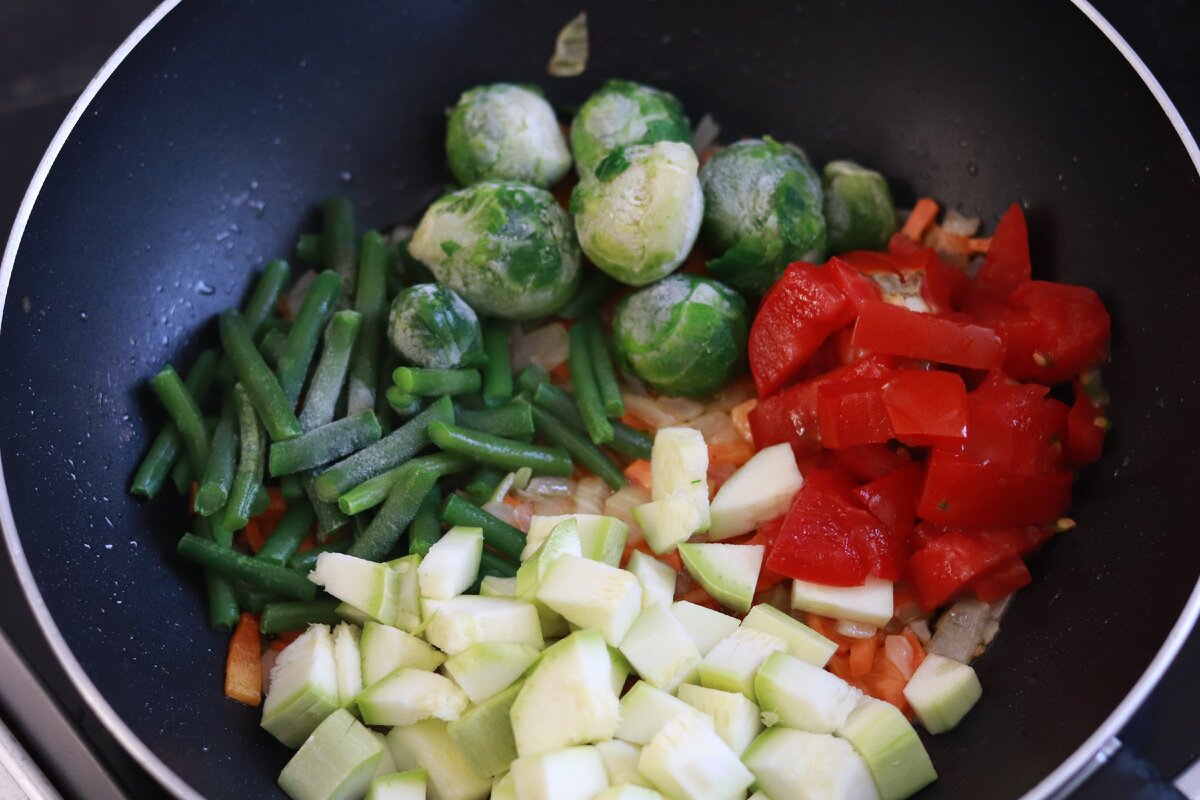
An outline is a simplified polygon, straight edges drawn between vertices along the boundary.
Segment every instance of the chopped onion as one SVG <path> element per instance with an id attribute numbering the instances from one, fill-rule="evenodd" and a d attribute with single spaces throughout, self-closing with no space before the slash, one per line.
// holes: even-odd
<path id="1" fill-rule="evenodd" d="M 574 498 L 576 506 L 576 513 L 587 514 L 603 514 L 605 500 L 613 493 L 602 480 L 593 476 L 589 476 L 581 479 L 577 482 L 574 493 Z"/>
<path id="2" fill-rule="evenodd" d="M 269 691 L 271 680 L 271 675 L 278 656 L 278 651 L 268 647 L 263 653 L 261 660 L 262 684 L 262 691 L 264 695 Z"/>
<path id="3" fill-rule="evenodd" d="M 489 501 L 482 506 L 482 510 L 510 525 L 517 527 L 516 520 L 513 507 L 503 502 Z"/>
<path id="4" fill-rule="evenodd" d="M 896 608 L 893 616 L 900 622 L 905 625 L 909 624 L 915 620 L 924 616 L 923 608 L 915 601 L 911 601 Z"/>
<path id="5" fill-rule="evenodd" d="M 569 351 L 569 335 L 563 324 L 555 322 L 524 333 L 515 327 L 510 334 L 510 349 L 513 372 L 519 372 L 531 364 L 535 364 L 548 372 L 566 362 Z"/>
<path id="6" fill-rule="evenodd" d="M 575 505 L 573 501 L 570 497 L 551 497 L 534 500 L 532 503 L 532 513 L 541 516 L 557 516 L 571 514 L 575 512 Z"/>
<path id="7" fill-rule="evenodd" d="M 903 635 L 887 635 L 884 641 L 884 647 L 886 656 L 897 668 L 903 675 L 906 681 L 911 677 L 915 668 L 915 653 L 910 642 Z"/>
<path id="8" fill-rule="evenodd" d="M 589 55 L 589 36 L 586 12 L 581 12 L 564 26 L 557 35 L 554 52 L 547 66 L 547 73 L 553 77 L 576 77 L 585 71 Z"/>
<path id="9" fill-rule="evenodd" d="M 690 421 L 688 426 L 699 431 L 709 445 L 720 443 L 732 443 L 740 441 L 740 437 L 733 425 L 731 416 L 724 412 L 713 411 L 704 414 Z"/>
<path id="10" fill-rule="evenodd" d="M 949 233 L 969 237 L 975 236 L 980 228 L 981 220 L 977 218 L 967 217 L 952 209 L 947 209 L 941 227 Z"/>
<path id="11" fill-rule="evenodd" d="M 929 645 L 932 638 L 932 634 L 929 628 L 927 619 L 917 619 L 908 626 L 909 628 L 923 645 Z"/>
<path id="12" fill-rule="evenodd" d="M 512 489 L 516 478 L 515 473 L 510 472 L 505 475 L 497 485 L 493 491 L 491 498 L 492 503 L 502 503 Z"/>
<path id="13" fill-rule="evenodd" d="M 990 644 L 999 630 L 1001 618 L 1010 605 L 1015 593 L 1012 593 L 990 605 L 988 620 L 984 627 L 982 635 L 982 643 L 985 645 Z"/>
<path id="14" fill-rule="evenodd" d="M 287 294 L 286 301 L 287 318 L 294 318 L 313 284 L 317 276 L 317 271 L 310 269 L 301 274 Z"/>
<path id="15" fill-rule="evenodd" d="M 970 663 L 983 639 L 983 631 L 988 619 L 989 606 L 976 599 L 965 599 L 957 602 L 941 616 L 936 626 L 936 631 L 929 651 L 963 663 Z"/>
<path id="16" fill-rule="evenodd" d="M 529 480 L 527 486 L 517 491 L 517 495 L 523 498 L 533 500 L 556 497 L 568 497 L 572 492 L 574 483 L 569 479 L 557 477 L 539 476 Z"/>
<path id="17" fill-rule="evenodd" d="M 729 412 L 734 408 L 749 400 L 756 400 L 758 396 L 753 383 L 749 380 L 738 380 L 725 387 L 713 397 L 712 401 L 709 405 L 710 410 Z"/>
<path id="18" fill-rule="evenodd" d="M 531 518 L 535 513 L 533 503 L 523 502 L 512 508 L 515 527 L 525 532 L 528 532 Z"/>
<path id="19" fill-rule="evenodd" d="M 623 487 L 604 501 L 604 514 L 619 519 L 630 526 L 630 541 L 635 543 L 642 540 L 642 534 L 633 519 L 632 512 L 634 508 L 650 501 L 650 492 L 637 483 L 630 483 Z"/>
<path id="20" fill-rule="evenodd" d="M 853 621 L 845 620 L 839 620 L 836 625 L 836 629 L 839 634 L 852 638 L 863 639 L 871 638 L 875 636 L 878 630 L 876 627 Z"/>
<path id="21" fill-rule="evenodd" d="M 720 134 L 720 126 L 710 114 L 705 113 L 697 125 L 693 137 L 692 146 L 697 156 L 702 155 L 715 145 Z"/>
<path id="22" fill-rule="evenodd" d="M 629 392 L 622 393 L 627 412 L 641 420 L 654 429 L 668 427 L 692 420 L 704 413 L 705 407 L 697 401 L 685 398 L 662 397 L 654 399 Z"/>

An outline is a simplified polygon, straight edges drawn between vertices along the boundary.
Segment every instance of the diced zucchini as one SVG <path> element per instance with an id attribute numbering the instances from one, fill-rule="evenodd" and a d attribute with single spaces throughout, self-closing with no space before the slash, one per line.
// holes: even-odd
<path id="1" fill-rule="evenodd" d="M 576 626 L 598 630 L 609 644 L 618 645 L 641 610 L 641 588 L 636 577 L 628 572 L 601 562 L 571 555 L 563 555 L 555 560 L 544 575 L 536 596 L 538 600 Z"/>
<path id="2" fill-rule="evenodd" d="M 936 654 L 929 654 L 924 659 L 902 691 L 921 723 L 930 733 L 939 734 L 954 728 L 981 697 L 982 689 L 974 669 L 968 665 Z"/>
<path id="3" fill-rule="evenodd" d="M 679 545 L 679 553 L 688 572 L 716 600 L 727 607 L 743 613 L 750 609 L 765 552 L 764 545 L 735 545 L 700 543 L 684 543 Z"/>
<path id="4" fill-rule="evenodd" d="M 633 550 L 624 569 L 636 576 L 642 588 L 642 608 L 657 604 L 670 605 L 674 599 L 677 576 L 676 570 L 669 565 L 640 551 Z"/>
<path id="5" fill-rule="evenodd" d="M 678 493 L 683 493 L 690 497 L 699 517 L 699 532 L 707 531 L 710 526 L 710 511 L 707 478 L 709 456 L 707 446 L 701 433 L 695 429 L 683 427 L 660 428 L 656 433 L 651 455 L 651 472 L 652 500 L 661 500 Z"/>
<path id="6" fill-rule="evenodd" d="M 759 788 L 768 798 L 784 798 L 800 800 L 875 800 L 878 795 L 870 773 L 860 756 L 844 741 L 833 736 L 776 727 L 763 732 L 744 753 L 743 760 L 752 773 Z"/>
<path id="7" fill-rule="evenodd" d="M 797 658 L 819 667 L 823 667 L 837 650 L 837 645 L 802 622 L 773 606 L 764 603 L 754 606 L 742 621 L 741 627 L 758 630 L 780 637 L 787 643 L 788 653 Z"/>
<path id="8" fill-rule="evenodd" d="M 619 721 L 619 702 L 611 684 L 612 662 L 607 645 L 597 630 L 582 630 L 572 634 L 545 651 L 526 680 L 513 707 L 511 716 L 518 752 L 523 756 L 534 755 L 574 745 L 603 741 L 614 737 Z"/>
<path id="9" fill-rule="evenodd" d="M 695 533 L 699 531 L 702 519 L 696 507 L 694 497 L 688 492 L 679 492 L 635 507 L 632 511 L 634 520 L 642 532 L 647 543 L 655 553 L 662 554 L 673 552 L 679 544 L 685 542 Z"/>
<path id="10" fill-rule="evenodd" d="M 638 771 L 637 765 L 641 750 L 641 746 L 617 739 L 594 744 L 604 762 L 609 784 L 615 786 L 626 784 L 632 784 L 642 786 L 648 786 L 647 782 Z"/>
<path id="11" fill-rule="evenodd" d="M 516 578 L 516 597 L 533 603 L 537 609 L 544 637 L 562 636 L 569 632 L 566 619 L 535 598 L 547 571 L 555 560 L 564 555 L 583 556 L 578 530 L 578 523 L 571 517 L 562 517 L 541 517 L 542 520 L 562 520 L 548 532 L 535 552 L 519 567 Z"/>
<path id="12" fill-rule="evenodd" d="M 536 608 L 530 603 L 516 599 L 461 595 L 441 602 L 428 624 L 426 636 L 430 643 L 450 655 L 456 655 L 474 644 L 485 642 L 503 642 L 528 644 L 540 649 L 544 644 Z"/>
<path id="13" fill-rule="evenodd" d="M 449 658 L 445 663 L 445 671 L 465 692 L 473 704 L 479 704 L 513 684 L 539 656 L 539 650 L 531 645 L 516 643 L 478 643 Z"/>
<path id="14" fill-rule="evenodd" d="M 699 667 L 700 684 L 707 688 L 739 692 L 753 702 L 757 701 L 754 685 L 754 679 L 759 669 L 773 651 L 786 651 L 786 643 L 779 637 L 757 630 L 739 628 L 719 643 L 704 657 Z"/>
<path id="15" fill-rule="evenodd" d="M 400 667 L 429 671 L 437 669 L 445 660 L 445 656 L 424 641 L 397 628 L 369 621 L 364 625 L 359 645 L 362 660 L 361 665 L 363 686 L 370 686 Z"/>
<path id="16" fill-rule="evenodd" d="M 484 775 L 493 776 L 503 774 L 518 756 L 510 715 L 511 710 L 521 687 L 519 683 L 511 686 L 482 703 L 471 708 L 457 720 L 451 722 L 447 727 L 447 733 L 462 753 L 466 754 L 476 771 Z"/>
<path id="17" fill-rule="evenodd" d="M 841 727 L 862 696 L 861 692 L 836 675 L 781 651 L 769 655 L 755 678 L 755 689 L 765 722 L 815 733 L 832 733 Z"/>
<path id="18" fill-rule="evenodd" d="M 608 650 L 610 657 L 612 671 L 611 676 L 611 683 L 614 693 L 619 697 L 623 692 L 627 679 L 634 671 L 629 661 L 617 648 L 609 646 Z"/>
<path id="19" fill-rule="evenodd" d="M 613 785 L 596 795 L 594 800 L 663 800 L 662 795 L 652 789 L 643 786 L 632 784 Z"/>
<path id="20" fill-rule="evenodd" d="M 739 619 L 725 613 L 686 601 L 677 601 L 671 607 L 672 613 L 687 632 L 702 657 L 706 656 L 717 644 L 739 628 Z"/>
<path id="21" fill-rule="evenodd" d="M 881 628 L 887 625 L 893 614 L 893 589 L 892 582 L 869 576 L 863 586 L 841 587 L 828 586 L 800 580 L 793 581 L 791 604 L 793 608 L 843 620 L 855 621 Z"/>
<path id="22" fill-rule="evenodd" d="M 887 702 L 864 696 L 836 734 L 850 743 L 866 764 L 882 800 L 903 800 L 935 780 L 937 775 L 918 735 L 899 709 Z"/>
<path id="23" fill-rule="evenodd" d="M 457 720 L 467 708 L 468 700 L 464 692 L 447 678 L 437 673 L 402 667 L 362 690 L 357 702 L 364 722 L 371 725 L 392 726 L 410 725 L 421 720 L 432 718 L 448 721 Z"/>
<path id="24" fill-rule="evenodd" d="M 511 772 L 506 772 L 503 776 L 497 777 L 493 782 L 490 800 L 518 800 Z"/>
<path id="25" fill-rule="evenodd" d="M 620 700 L 620 723 L 616 732 L 617 739 L 639 745 L 646 745 L 664 725 L 679 715 L 697 717 L 711 726 L 712 720 L 692 706 L 670 694 L 654 687 L 640 680 Z"/>
<path id="26" fill-rule="evenodd" d="M 409 633 L 414 633 L 419 629 L 421 622 L 420 597 L 420 580 L 418 572 L 422 559 L 419 554 L 412 554 L 388 562 L 388 566 L 398 575 L 397 610 L 395 617 L 391 624 Z"/>
<path id="27" fill-rule="evenodd" d="M 590 514 L 572 514 L 570 515 L 544 516 L 535 515 L 530 519 L 525 548 L 522 553 L 522 561 L 530 558 L 556 525 L 568 519 L 576 520 L 584 557 L 604 562 L 619 567 L 628 533 L 628 525 L 613 517 Z"/>
<path id="28" fill-rule="evenodd" d="M 427 792 L 429 800 L 485 800 L 491 788 L 491 779 L 477 773 L 467 759 L 448 736 L 445 721 L 430 719 L 407 726 L 393 728 L 386 738 L 398 768 L 403 770 L 423 768 L 427 771 Z"/>
<path id="29" fill-rule="evenodd" d="M 690 684 L 679 686 L 678 698 L 711 718 L 716 732 L 735 754 L 741 755 L 763 728 L 760 708 L 740 693 L 717 690 Z"/>
<path id="30" fill-rule="evenodd" d="M 427 775 L 424 769 L 416 769 L 403 772 L 396 772 L 375 778 L 372 782 L 364 800 L 425 800 Z"/>
<path id="31" fill-rule="evenodd" d="M 772 800 L 766 794 L 761 791 L 757 791 L 748 798 L 748 800 Z"/>
<path id="32" fill-rule="evenodd" d="M 663 794 L 679 800 L 741 800 L 754 780 L 753 776 L 707 722 L 699 716 L 680 715 L 668 722 L 643 749 L 639 761 L 639 771 Z"/>
<path id="33" fill-rule="evenodd" d="M 521 800 L 591 800 L 608 786 L 604 765 L 599 753 L 592 746 L 575 746 L 558 750 L 519 758 L 512 762 L 512 774 L 517 797 Z"/>
<path id="34" fill-rule="evenodd" d="M 333 629 L 334 652 L 338 691 L 339 705 L 344 708 L 352 706 L 363 687 L 361 659 L 359 644 L 360 631 L 358 627 L 342 622 Z"/>
<path id="35" fill-rule="evenodd" d="M 288 747 L 298 748 L 320 723 L 339 708 L 339 702 L 335 650 L 330 629 L 325 625 L 313 625 L 280 653 L 272 669 L 270 685 L 263 706 L 262 727 Z"/>
<path id="36" fill-rule="evenodd" d="M 653 686 L 672 693 L 680 684 L 694 676 L 701 661 L 700 654 L 686 630 L 667 606 L 659 604 L 643 609 L 621 642 L 620 650 L 641 678 Z"/>
<path id="37" fill-rule="evenodd" d="M 322 722 L 303 743 L 281 772 L 278 781 L 280 786 L 294 800 L 356 800 L 364 795 L 371 782 L 373 773 L 382 755 L 383 748 L 369 730 L 344 709 L 337 709 Z"/>
<path id="38" fill-rule="evenodd" d="M 308 575 L 309 580 L 323 587 L 328 594 L 351 605 L 377 621 L 389 624 L 396 618 L 399 583 L 398 575 L 387 565 L 359 558 L 342 553 L 325 552 L 319 555 L 315 567 Z"/>
<path id="39" fill-rule="evenodd" d="M 382 755 L 373 773 L 372 778 L 377 778 L 394 773 L 399 771 L 396 766 L 389 747 L 388 747 L 385 736 L 380 732 L 372 730 L 372 734 L 380 744 L 382 749 Z"/>
<path id="40" fill-rule="evenodd" d="M 504 578 L 493 575 L 487 575 L 481 580 L 479 594 L 482 596 L 516 597 L 516 581 L 515 577 Z"/>
<path id="41" fill-rule="evenodd" d="M 711 525 L 708 532 L 710 541 L 720 541 L 752 531 L 762 523 L 783 516 L 788 510 L 793 497 L 803 484 L 803 478 L 796 464 L 791 445 L 784 443 L 763 448 L 728 478 L 715 495 L 711 504 Z"/>
<path id="42" fill-rule="evenodd" d="M 335 606 L 334 612 L 344 621 L 350 624 L 360 626 L 374 619 L 369 615 L 344 601 Z"/>
<path id="43" fill-rule="evenodd" d="M 436 599 L 447 599 L 460 595 L 474 583 L 478 574 L 482 553 L 483 537 L 481 528 L 454 527 L 432 545 L 419 564 L 418 571 L 421 596 Z"/>

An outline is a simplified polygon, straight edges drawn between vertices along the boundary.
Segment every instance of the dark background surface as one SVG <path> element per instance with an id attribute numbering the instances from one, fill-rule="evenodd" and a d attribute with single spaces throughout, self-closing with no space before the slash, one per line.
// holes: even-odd
<path id="1" fill-rule="evenodd" d="M 12 219 L 39 158 L 68 109 L 101 62 L 155 4 L 144 0 L 43 0 L 39 2 L 0 2 L 0 191 L 0 228 Z M 1200 755 L 1200 733 L 1197 729 L 1195 684 L 1200 674 L 1200 636 L 1195 635 L 1154 696 L 1121 737 L 1130 745 L 1106 770 L 1079 793 L 1080 797 L 1171 796 L 1159 778 L 1173 775 Z M 1107 0 L 1096 4 L 1150 66 L 1193 129 L 1200 129 L 1200 4 L 1178 0 L 1158 0 L 1142 3 Z M 152 797 L 153 789 L 90 717 L 54 666 L 48 651 L 21 608 L 23 604 L 5 561 L 0 567 L 0 601 L 4 628 L 63 702 L 68 714 L 87 731 L 98 748 L 114 765 L 135 796 Z"/>

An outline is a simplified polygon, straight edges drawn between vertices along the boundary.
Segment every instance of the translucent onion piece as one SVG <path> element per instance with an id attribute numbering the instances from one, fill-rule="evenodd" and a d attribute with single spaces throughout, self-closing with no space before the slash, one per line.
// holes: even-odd
<path id="1" fill-rule="evenodd" d="M 705 113 L 697 125 L 693 135 L 692 147 L 698 156 L 702 155 L 716 144 L 720 133 L 720 126 L 710 114 Z"/>
<path id="2" fill-rule="evenodd" d="M 989 606 L 976 599 L 965 599 L 957 602 L 941 616 L 936 626 L 936 631 L 929 651 L 964 663 L 970 663 L 983 639 L 983 630 L 989 618 Z"/>
<path id="3" fill-rule="evenodd" d="M 535 514 L 533 503 L 524 502 L 512 507 L 513 511 L 514 526 L 523 531 L 528 532 L 531 517 Z"/>
<path id="4" fill-rule="evenodd" d="M 903 604 L 895 609 L 894 616 L 898 621 L 905 625 L 909 624 L 915 620 L 925 616 L 923 610 L 917 602 L 914 601 Z"/>
<path id="5" fill-rule="evenodd" d="M 630 483 L 623 487 L 604 501 L 604 514 L 621 520 L 630 526 L 629 543 L 635 544 L 643 540 L 641 532 L 633 520 L 632 513 L 633 508 L 646 503 L 650 501 L 650 492 L 637 483 Z"/>
<path id="6" fill-rule="evenodd" d="M 941 227 L 949 233 L 969 237 L 975 236 L 980 228 L 981 219 L 972 217 L 967 217 L 955 210 L 947 209 Z"/>
<path id="7" fill-rule="evenodd" d="M 836 629 L 839 634 L 852 638 L 865 639 L 874 637 L 878 631 L 876 627 L 857 622 L 846 620 L 839 620 L 836 625 Z"/>
<path id="8" fill-rule="evenodd" d="M 579 480 L 576 485 L 573 497 L 576 505 L 576 513 L 603 515 L 605 500 L 613 493 L 601 479 L 592 476 L 588 476 Z"/>
<path id="9" fill-rule="evenodd" d="M 535 500 L 531 503 L 532 509 L 532 513 L 541 516 L 554 516 L 565 515 L 575 513 L 575 502 L 569 497 L 552 497 Z"/>
<path id="10" fill-rule="evenodd" d="M 572 492 L 574 483 L 569 479 L 557 477 L 539 476 L 529 480 L 525 488 L 517 490 L 517 496 L 532 500 L 555 497 L 568 497 Z"/>
<path id="11" fill-rule="evenodd" d="M 521 527 L 515 523 L 516 519 L 514 512 L 514 507 L 502 502 L 491 501 L 482 505 L 482 509 L 493 516 L 508 524 L 517 527 Z"/>
<path id="12" fill-rule="evenodd" d="M 587 65 L 589 54 L 589 38 L 586 13 L 582 12 L 564 26 L 557 35 L 554 52 L 548 64 L 547 71 L 553 77 L 574 77 L 583 73 Z"/>
<path id="13" fill-rule="evenodd" d="M 655 399 L 625 391 L 623 397 L 627 412 L 641 420 L 651 427 L 656 429 L 680 424 L 694 419 L 704 413 L 705 407 L 697 401 L 685 398 L 662 397 Z"/>
<path id="14" fill-rule="evenodd" d="M 566 362 L 569 350 L 569 335 L 563 324 L 555 322 L 524 333 L 515 328 L 510 336 L 510 346 L 513 372 L 519 372 L 531 364 L 535 364 L 548 372 Z"/>
<path id="15" fill-rule="evenodd" d="M 919 619 L 912 622 L 908 627 L 914 634 L 922 644 L 928 646 L 932 638 L 932 634 L 927 619 Z"/>
<path id="16" fill-rule="evenodd" d="M 710 410 L 730 412 L 734 408 L 749 400 L 757 400 L 757 393 L 751 380 L 743 379 L 734 382 L 726 386 L 714 396 L 709 406 Z"/>
<path id="17" fill-rule="evenodd" d="M 915 669 L 915 653 L 911 643 L 903 635 L 887 635 L 884 641 L 884 649 L 887 657 L 903 675 L 906 681 L 911 677 Z"/>
<path id="18" fill-rule="evenodd" d="M 278 651 L 268 647 L 263 653 L 261 661 L 262 681 L 262 690 L 264 697 L 269 690 L 271 681 L 271 674 L 278 656 Z"/>

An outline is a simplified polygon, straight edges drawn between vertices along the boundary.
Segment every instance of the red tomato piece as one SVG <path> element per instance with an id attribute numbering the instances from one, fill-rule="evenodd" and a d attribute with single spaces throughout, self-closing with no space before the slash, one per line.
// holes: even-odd
<path id="1" fill-rule="evenodd" d="M 1004 343 L 995 330 L 984 326 L 918 312 L 877 301 L 869 301 L 862 304 L 852 339 L 852 345 L 876 352 L 977 369 L 991 369 L 999 367 L 1004 361 Z"/>
<path id="2" fill-rule="evenodd" d="M 1011 558 L 1001 563 L 974 579 L 970 587 L 981 601 L 989 603 L 995 602 L 1030 583 L 1033 579 L 1023 560 L 1019 558 Z"/>
<path id="3" fill-rule="evenodd" d="M 925 482 L 918 503 L 917 513 L 922 519 L 942 525 L 965 526 L 1036 524 L 1053 520 L 1065 513 L 1071 501 L 1072 472 L 1043 475 L 1017 473 L 995 463 L 983 463 L 959 458 L 945 453 L 935 446 L 928 462 Z"/>
<path id="4" fill-rule="evenodd" d="M 1063 450 L 1068 409 L 1065 405 L 1047 396 L 1049 388 L 1035 384 L 1017 384 L 999 372 L 990 374 L 968 397 L 970 422 L 967 439 L 960 443 L 942 439 L 937 446 L 942 452 L 959 454 L 970 460 L 995 464 L 1005 469 L 1023 474 L 1053 474 L 1065 470 L 1068 466 Z"/>
<path id="5" fill-rule="evenodd" d="M 886 270 L 897 271 L 885 254 L 872 251 L 863 251 L 847 254 L 843 257 L 831 257 L 825 266 L 838 286 L 853 305 L 856 311 L 865 301 L 881 299 L 878 285 L 864 274 L 867 270 L 860 265 L 865 261 L 872 262 L 877 258 Z"/>
<path id="6" fill-rule="evenodd" d="M 969 279 L 964 270 L 941 260 L 934 249 L 914 242 L 902 234 L 898 233 L 893 235 L 888 247 L 889 253 L 899 265 L 902 273 L 909 281 L 915 277 L 921 280 L 921 296 L 931 310 L 937 313 L 960 309 L 969 284 Z"/>
<path id="7" fill-rule="evenodd" d="M 965 384 L 959 375 L 939 370 L 904 370 L 893 375 L 882 385 L 881 398 L 893 431 L 900 440 L 917 444 L 921 441 L 911 441 L 912 437 L 928 437 L 965 438 L 967 434 L 968 414 L 968 402 Z"/>
<path id="8" fill-rule="evenodd" d="M 893 436 L 881 391 L 881 381 L 877 379 L 864 379 L 855 381 L 826 383 L 818 387 L 817 414 L 823 446 L 835 449 L 873 443 L 887 443 Z"/>
<path id="9" fill-rule="evenodd" d="M 912 462 L 906 448 L 897 449 L 881 444 L 867 444 L 838 450 L 833 453 L 836 464 L 859 482 L 868 482 L 876 480 Z"/>
<path id="10" fill-rule="evenodd" d="M 1018 205 L 1014 202 L 1001 218 L 996 228 L 982 266 L 972 285 L 972 292 L 979 291 L 998 299 L 1005 299 L 1031 280 L 1031 262 L 1028 244 L 1027 226 L 1023 213 Z"/>
<path id="11" fill-rule="evenodd" d="M 922 464 L 911 462 L 856 489 L 854 494 L 876 517 L 898 535 L 907 539 L 915 529 L 917 501 L 924 475 Z"/>
<path id="12" fill-rule="evenodd" d="M 1074 383 L 1075 399 L 1067 418 L 1067 449 L 1071 459 L 1077 465 L 1084 465 L 1093 463 L 1098 460 L 1101 454 L 1104 439 L 1109 425 L 1104 407 L 1091 399 L 1078 379 Z"/>
<path id="13" fill-rule="evenodd" d="M 765 296 L 751 328 L 748 345 L 749 363 L 760 397 L 768 397 L 794 377 L 830 334 L 854 320 L 855 308 L 832 278 L 831 274 L 811 264 L 799 262 L 790 265 L 781 277 Z"/>
<path id="14" fill-rule="evenodd" d="M 907 575 L 925 610 L 932 610 L 968 589 L 975 580 L 1013 559 L 1019 559 L 1035 550 L 1050 534 L 1049 529 L 1040 527 L 991 527 L 972 529 L 949 528 L 941 531 L 922 525 L 918 529 L 925 528 L 928 539 L 908 560 Z"/>

